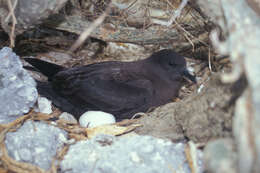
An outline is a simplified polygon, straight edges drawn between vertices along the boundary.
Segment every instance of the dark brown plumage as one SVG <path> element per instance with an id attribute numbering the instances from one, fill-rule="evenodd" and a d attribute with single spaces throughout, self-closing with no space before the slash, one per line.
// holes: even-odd
<path id="1" fill-rule="evenodd" d="M 169 102 L 178 95 L 179 90 L 183 83 L 183 77 L 186 77 L 195 82 L 195 77 L 189 74 L 186 69 L 186 62 L 183 56 L 181 56 L 173 51 L 165 49 L 155 53 L 146 59 L 132 62 L 126 62 L 112 61 L 92 64 L 84 66 L 71 68 L 66 68 L 40 60 L 31 58 L 24 59 L 48 77 L 49 82 L 47 83 L 38 82 L 38 87 L 39 93 L 52 100 L 55 105 L 64 111 L 70 112 L 78 118 L 83 113 L 88 110 L 99 110 L 113 114 L 118 119 L 131 118 L 136 112 L 145 112 L 151 107 L 155 107 Z"/>

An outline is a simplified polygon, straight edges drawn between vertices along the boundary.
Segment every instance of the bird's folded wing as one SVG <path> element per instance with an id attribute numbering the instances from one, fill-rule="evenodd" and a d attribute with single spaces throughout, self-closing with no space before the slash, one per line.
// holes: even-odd
<path id="1" fill-rule="evenodd" d="M 153 90 L 152 86 L 149 80 L 143 79 L 138 78 L 129 80 L 126 75 L 127 80 L 124 81 L 124 76 L 119 77 L 115 77 L 116 72 L 116 68 L 104 71 L 91 70 L 86 68 L 84 70 L 76 72 L 75 71 L 71 72 L 61 73 L 56 76 L 53 81 L 54 86 L 55 90 L 72 101 L 82 107 L 87 107 L 88 109 L 101 110 L 108 112 L 113 112 L 119 114 L 132 111 L 133 109 L 142 110 L 147 107 L 149 107 L 152 98 Z"/>

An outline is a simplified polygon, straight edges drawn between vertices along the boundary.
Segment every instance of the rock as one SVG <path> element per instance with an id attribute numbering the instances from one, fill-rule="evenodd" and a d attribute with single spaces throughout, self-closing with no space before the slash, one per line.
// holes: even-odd
<path id="1" fill-rule="evenodd" d="M 184 151 L 185 144 L 181 143 L 177 143 L 175 144 L 170 141 L 156 138 L 149 136 L 140 136 L 136 135 L 118 138 L 106 135 L 100 135 L 90 140 L 84 141 L 80 141 L 70 147 L 61 164 L 61 172 L 74 173 L 92 172 L 99 173 L 103 172 L 116 173 L 122 173 L 120 172 L 128 173 L 137 172 L 148 173 L 157 172 L 170 173 L 174 172 L 179 173 L 186 173 L 191 172 L 187 163 Z"/>
<path id="2" fill-rule="evenodd" d="M 11 51 L 13 50 L 7 47 L 4 47 L 0 52 L 0 123 L 8 123 L 14 120 L 20 116 L 24 114 L 29 112 L 30 108 L 35 104 L 38 95 L 36 87 L 36 83 L 32 77 L 23 69 L 22 64 L 19 58 L 16 54 Z"/>
<path id="3" fill-rule="evenodd" d="M 199 0 L 198 2 L 202 9 L 201 11 L 210 16 L 214 23 L 221 27 L 212 31 L 210 35 L 212 45 L 217 53 L 223 55 L 227 55 L 232 63 L 232 72 L 222 76 L 222 80 L 226 82 L 233 82 L 238 80 L 241 75 L 245 75 L 248 83 L 248 86 L 245 92 L 237 101 L 234 116 L 234 120 L 233 131 L 238 153 L 238 171 L 245 173 L 256 173 L 260 172 L 260 125 L 260 80 L 259 76 L 260 72 L 260 59 L 258 58 L 260 54 L 260 41 L 259 39 L 260 35 L 259 4 L 259 0 L 231 0 L 225 1 L 203 0 Z M 218 33 L 221 29 L 222 33 Z"/>
<path id="4" fill-rule="evenodd" d="M 252 167 L 257 167 L 255 166 L 259 165 L 254 163 L 260 163 L 256 160 L 257 158 L 257 146 L 260 150 L 259 144 L 260 140 L 257 140 L 257 136 L 259 136 L 260 130 L 258 126 L 260 125 L 254 125 L 255 121 L 256 120 L 254 120 L 252 103 L 250 103 L 251 94 L 249 89 L 248 88 L 238 100 L 237 99 L 236 106 L 236 114 L 233 119 L 233 133 L 237 148 L 238 156 L 237 166 L 239 171 L 245 173 L 251 173 L 254 168 Z M 256 114 L 256 115 L 255 119 L 260 114 Z M 256 172 L 254 173 L 258 172 L 260 171 L 254 171 Z M 255 143 L 257 144 L 259 145 L 255 145 Z M 255 130 L 253 129 L 256 128 Z"/>
<path id="5" fill-rule="evenodd" d="M 52 109 L 51 100 L 50 102 L 47 98 L 43 97 L 38 97 L 37 103 L 38 103 L 36 108 L 35 109 L 36 112 L 39 112 L 47 114 L 51 114 L 52 113 Z"/>
<path id="6" fill-rule="evenodd" d="M 62 119 L 71 123 L 72 124 L 77 124 L 78 123 L 74 116 L 66 112 L 63 112 L 59 117 L 59 119 Z"/>
<path id="7" fill-rule="evenodd" d="M 34 0 L 19 0 L 16 5 L 14 2 L 16 1 L 10 1 L 12 2 L 12 6 L 14 6 L 14 14 L 16 18 L 17 22 L 15 31 L 15 35 L 20 34 L 24 31 L 33 28 L 37 25 L 42 23 L 44 19 L 48 18 L 51 14 L 57 13 L 65 4 L 68 0 L 40 0 L 42 1 Z M 9 25 L 12 21 L 12 17 L 10 17 L 9 12 L 7 1 L 3 1 L 0 8 L 0 16 L 2 28 L 8 33 L 11 33 L 11 26 L 13 25 Z"/>
<path id="8" fill-rule="evenodd" d="M 236 157 L 237 155 L 235 151 L 235 147 L 233 142 L 232 139 L 224 138 L 223 139 L 219 139 L 208 143 L 204 151 L 204 160 L 205 170 L 210 173 L 236 173 L 236 163 L 237 159 Z"/>
<path id="9" fill-rule="evenodd" d="M 83 127 L 94 127 L 106 124 L 112 124 L 116 122 L 115 118 L 112 114 L 100 111 L 88 111 L 82 115 L 81 116 L 79 120 L 80 125 Z"/>
<path id="10" fill-rule="evenodd" d="M 57 152 L 63 145 L 67 140 L 67 133 L 59 128 L 49 125 L 43 122 L 38 122 L 28 121 L 15 132 L 10 132 L 6 134 L 5 144 L 7 148 L 9 156 L 13 158 L 18 161 L 31 163 L 40 167 L 46 170 L 50 168 L 53 158 Z"/>

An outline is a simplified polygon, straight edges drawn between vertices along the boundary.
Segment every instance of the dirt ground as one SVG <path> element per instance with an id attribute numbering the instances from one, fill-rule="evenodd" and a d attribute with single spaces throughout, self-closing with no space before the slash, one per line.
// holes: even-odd
<path id="1" fill-rule="evenodd" d="M 232 119 L 234 112 L 234 104 L 238 95 L 234 95 L 234 93 L 242 93 L 243 89 L 246 85 L 246 81 L 242 78 L 237 84 L 223 84 L 220 80 L 221 73 L 210 74 L 208 81 L 203 84 L 204 86 L 199 93 L 197 88 L 192 94 L 177 102 L 170 103 L 160 107 L 140 118 L 140 123 L 144 125 L 136 131 L 140 134 L 147 134 L 159 137 L 168 138 L 174 141 L 189 139 L 198 142 L 206 142 L 212 139 L 222 137 L 227 137 L 232 135 Z"/>

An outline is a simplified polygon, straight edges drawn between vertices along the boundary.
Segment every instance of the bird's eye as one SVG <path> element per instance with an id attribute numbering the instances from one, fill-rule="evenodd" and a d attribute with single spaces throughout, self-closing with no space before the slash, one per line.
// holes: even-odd
<path id="1" fill-rule="evenodd" d="M 176 63 L 174 62 L 169 62 L 169 65 L 172 66 L 176 66 Z"/>

